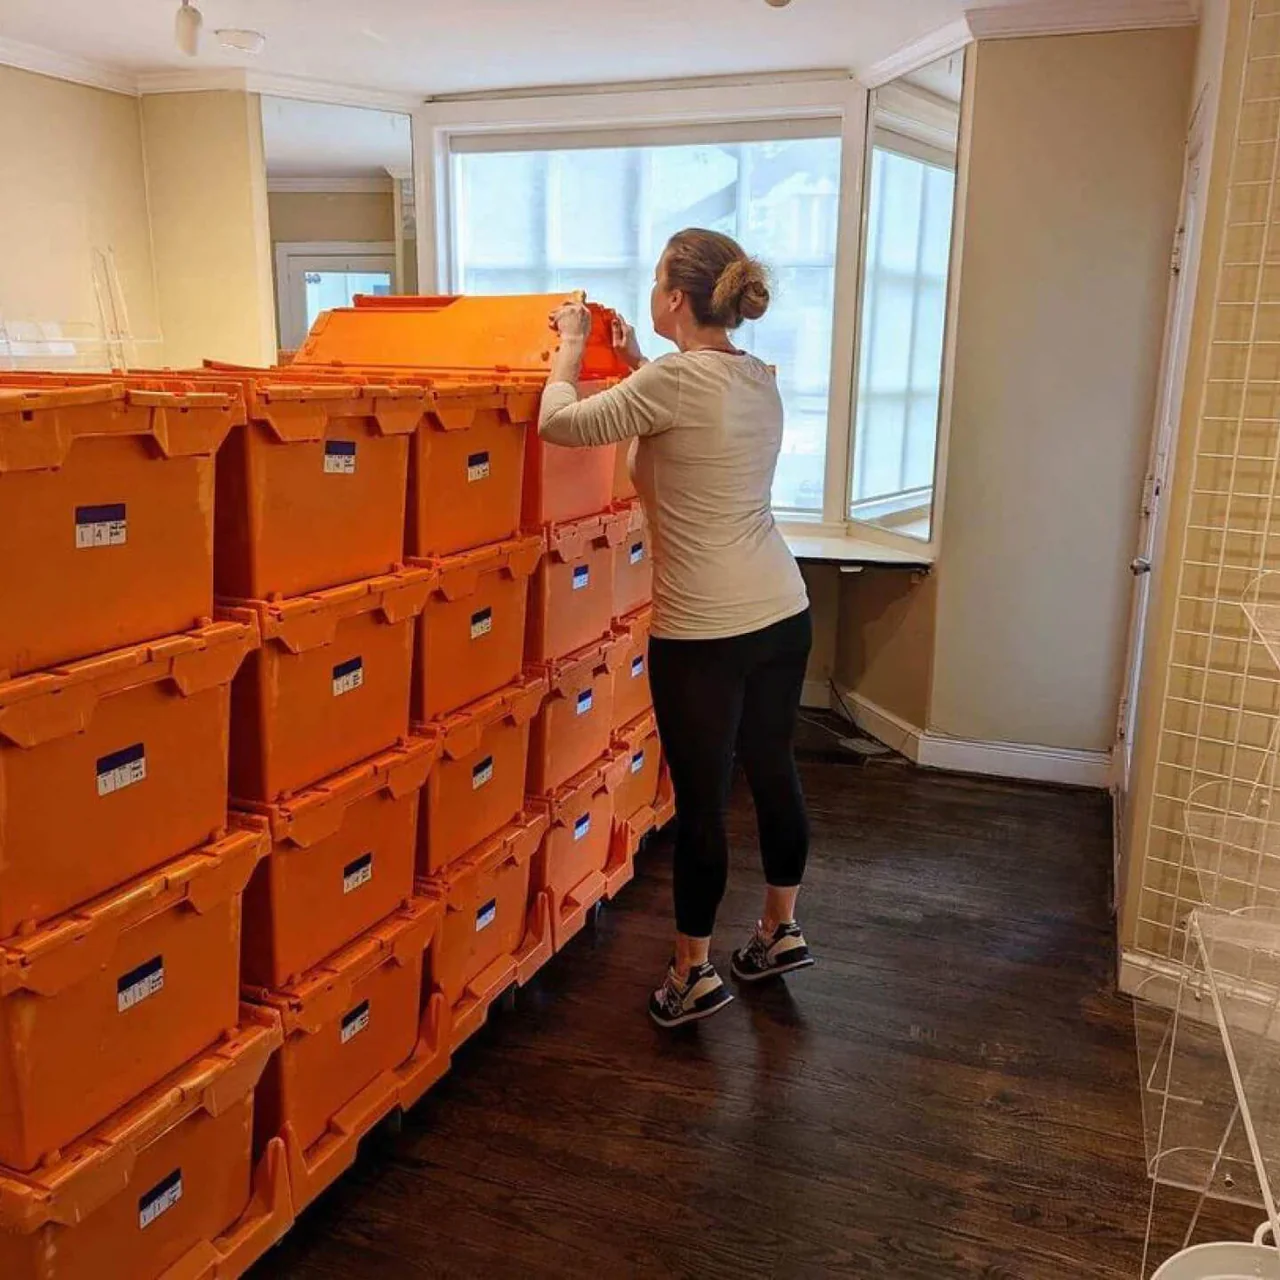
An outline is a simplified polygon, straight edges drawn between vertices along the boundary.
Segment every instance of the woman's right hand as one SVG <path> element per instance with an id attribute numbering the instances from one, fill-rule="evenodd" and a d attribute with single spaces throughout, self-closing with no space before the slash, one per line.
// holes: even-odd
<path id="1" fill-rule="evenodd" d="M 628 322 L 619 315 L 614 316 L 612 330 L 612 340 L 615 351 L 623 362 L 633 371 L 648 362 L 640 350 L 634 329 Z"/>

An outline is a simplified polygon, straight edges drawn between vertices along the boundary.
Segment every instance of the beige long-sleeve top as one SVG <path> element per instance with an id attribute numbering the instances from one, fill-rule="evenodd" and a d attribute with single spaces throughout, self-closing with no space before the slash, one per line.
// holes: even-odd
<path id="1" fill-rule="evenodd" d="M 539 431 L 544 441 L 565 446 L 597 446 L 637 440 L 632 473 L 650 527 L 654 561 L 654 636 L 673 639 L 711 639 L 750 633 L 802 612 L 809 605 L 804 581 L 771 513 L 771 492 L 783 431 L 783 410 L 773 371 L 751 355 L 705 350 L 667 356 L 644 366 L 610 390 L 581 400 L 571 383 L 551 382 L 543 394 Z"/>

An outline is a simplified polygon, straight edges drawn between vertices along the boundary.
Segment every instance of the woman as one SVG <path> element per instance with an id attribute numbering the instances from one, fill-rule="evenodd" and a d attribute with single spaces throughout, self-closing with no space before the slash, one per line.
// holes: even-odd
<path id="1" fill-rule="evenodd" d="M 562 339 L 541 404 L 540 437 L 561 446 L 600 446 L 639 438 L 632 469 L 651 532 L 654 562 L 654 606 L 649 666 L 656 716 L 674 787 L 677 815 L 674 880 L 677 939 L 666 980 L 650 997 L 650 1014 L 660 1026 L 673 1027 L 712 1015 L 732 1000 L 709 958 L 710 942 L 729 867 L 725 812 L 735 754 L 743 765 L 755 802 L 767 887 L 763 913 L 750 940 L 731 958 L 736 978 L 752 983 L 809 966 L 814 962 L 794 916 L 807 855 L 808 825 L 793 753 L 793 738 L 812 635 L 806 586 L 771 514 L 771 490 L 783 432 L 783 410 L 772 370 L 731 343 L 730 331 L 765 314 L 770 298 L 764 269 L 726 235 L 688 229 L 671 238 L 657 267 L 651 303 L 654 330 L 677 346 L 679 353 L 645 362 L 629 326 L 621 325 L 613 340 L 634 374 L 604 393 L 579 401 L 576 388 L 591 322 L 586 307 L 571 303 L 551 318 Z"/>

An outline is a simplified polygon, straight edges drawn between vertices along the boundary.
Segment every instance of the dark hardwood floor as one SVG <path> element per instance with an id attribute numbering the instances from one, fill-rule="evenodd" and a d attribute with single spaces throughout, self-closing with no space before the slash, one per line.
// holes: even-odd
<path id="1" fill-rule="evenodd" d="M 649 1025 L 643 1005 L 669 954 L 670 849 L 658 841 L 593 937 L 582 937 L 550 965 L 512 1013 L 497 1013 L 396 1136 L 380 1136 L 254 1274 L 254 1280 L 386 1277 L 812 1277 L 1128 1279 L 1137 1278 L 1148 1203 L 1129 1002 L 1113 993 L 1113 932 L 1108 910 L 1110 814 L 1106 796 L 924 774 L 892 758 L 852 764 L 814 753 L 802 765 L 813 818 L 813 853 L 801 918 L 821 961 L 817 970 L 743 997 L 702 1028 L 666 1036 Z M 761 888 L 749 798 L 740 788 L 733 809 L 734 870 L 715 953 L 723 960 L 755 917 Z"/>

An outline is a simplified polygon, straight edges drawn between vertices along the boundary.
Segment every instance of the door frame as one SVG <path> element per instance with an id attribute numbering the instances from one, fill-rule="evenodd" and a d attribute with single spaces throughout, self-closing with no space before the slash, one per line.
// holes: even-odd
<path id="1" fill-rule="evenodd" d="M 331 241 L 327 242 L 278 242 L 275 247 L 276 287 L 278 318 L 278 344 L 284 350 L 294 350 L 306 336 L 305 287 L 302 277 L 307 271 L 387 271 L 391 275 L 393 292 L 398 286 L 395 241 Z"/>
<path id="2" fill-rule="evenodd" d="M 1186 369 L 1195 303 L 1207 191 L 1209 154 L 1206 115 L 1202 102 L 1192 121 L 1188 135 L 1179 204 L 1177 232 L 1171 254 L 1170 282 L 1155 415 L 1140 499 L 1136 553 L 1130 567 L 1134 578 L 1124 667 L 1125 679 L 1118 708 L 1112 764 L 1113 833 L 1113 901 L 1122 902 L 1129 859 L 1126 813 L 1148 620 L 1152 594 L 1151 587 L 1162 546 L 1176 447 L 1184 403 Z"/>

